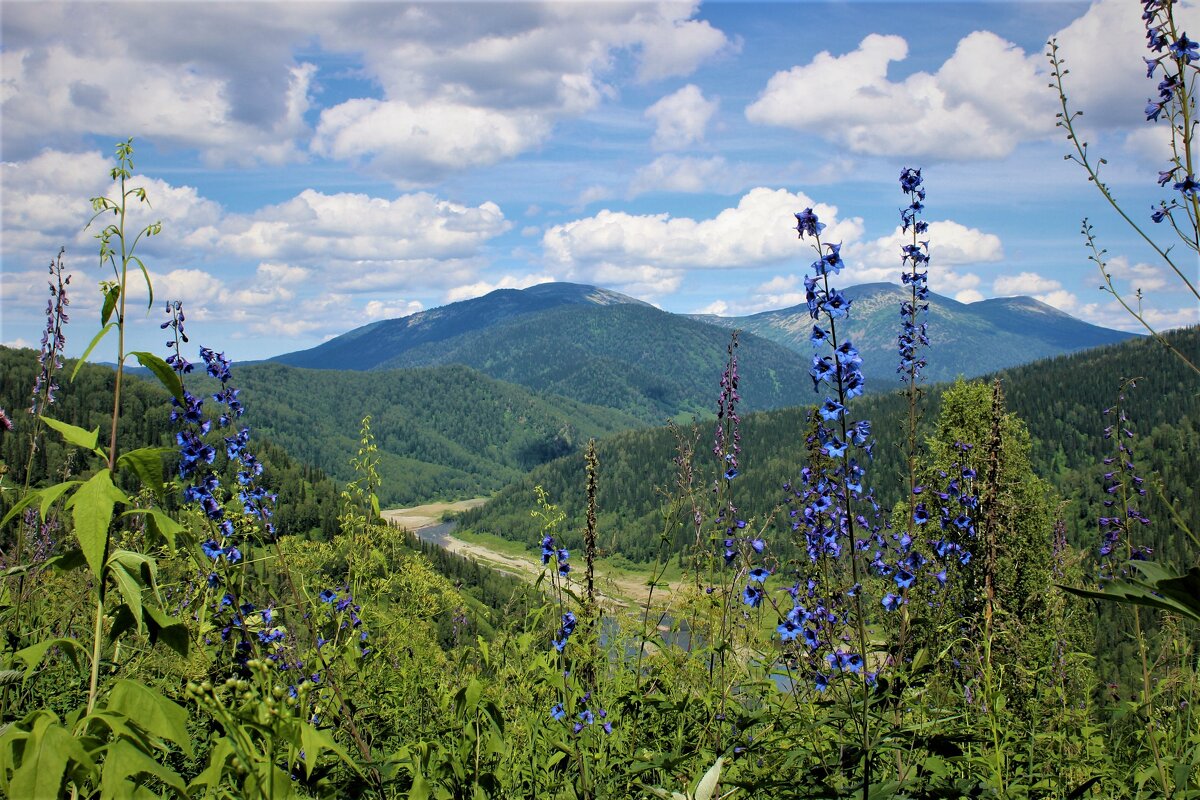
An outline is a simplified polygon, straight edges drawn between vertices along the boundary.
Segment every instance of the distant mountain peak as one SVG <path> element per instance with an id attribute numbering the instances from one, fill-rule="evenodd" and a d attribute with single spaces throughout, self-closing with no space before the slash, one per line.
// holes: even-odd
<path id="1" fill-rule="evenodd" d="M 607 306 L 626 304 L 644 306 L 649 304 L 618 292 L 590 285 L 565 282 L 548 282 L 522 289 L 501 288 L 477 297 L 451 303 L 398 318 L 376 321 L 338 336 L 310 349 L 279 355 L 269 360 L 294 366 L 324 369 L 370 369 L 415 347 L 448 339 L 471 331 L 483 329 L 524 315 L 572 305 Z"/>

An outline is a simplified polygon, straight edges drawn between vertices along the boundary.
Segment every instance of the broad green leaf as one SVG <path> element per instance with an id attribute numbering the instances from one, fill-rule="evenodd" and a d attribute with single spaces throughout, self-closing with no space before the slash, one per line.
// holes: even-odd
<path id="1" fill-rule="evenodd" d="M 62 495 L 73 487 L 79 485 L 83 482 L 79 480 L 70 480 L 41 489 L 40 516 L 45 521 L 51 507 Z"/>
<path id="2" fill-rule="evenodd" d="M 198 787 L 207 787 L 211 789 L 220 784 L 228 761 L 236 754 L 228 738 L 220 737 L 208 753 L 208 766 L 189 783 L 189 791 Z"/>
<path id="3" fill-rule="evenodd" d="M 148 369 L 157 377 L 160 382 L 181 404 L 184 399 L 182 383 L 179 377 L 163 359 L 153 353 L 142 351 L 134 351 L 129 354 L 136 358 L 142 366 Z"/>
<path id="4" fill-rule="evenodd" d="M 143 631 L 142 618 L 142 586 L 140 580 L 130 573 L 125 565 L 110 559 L 109 564 L 109 572 L 115 580 L 120 591 L 137 625 L 139 634 Z"/>
<path id="5" fill-rule="evenodd" d="M 163 482 L 163 463 L 164 457 L 174 452 L 172 448 L 154 447 L 147 447 L 126 452 L 119 456 L 117 463 L 121 469 L 131 469 L 137 476 L 143 486 L 149 489 L 161 500 L 165 494 L 165 488 Z"/>
<path id="6" fill-rule="evenodd" d="M 97 579 L 101 579 L 108 540 L 108 530 L 112 517 L 114 504 L 119 500 L 124 500 L 124 495 L 113 484 L 108 470 L 101 469 L 85 482 L 71 499 L 72 514 L 75 525 L 75 533 L 88 564 Z"/>
<path id="7" fill-rule="evenodd" d="M 107 325 L 115 308 L 120 295 L 120 284 L 113 284 L 106 293 L 102 307 L 101 320 L 101 325 Z"/>
<path id="8" fill-rule="evenodd" d="M 343 747 L 335 741 L 328 731 L 320 730 L 308 723 L 301 723 L 301 747 L 305 753 L 304 767 L 307 776 L 311 774 L 312 768 L 316 765 L 320 753 L 328 750 L 338 755 L 344 763 L 358 771 L 357 766 Z"/>
<path id="9" fill-rule="evenodd" d="M 12 797 L 34 800 L 53 800 L 61 796 L 61 789 L 68 762 L 72 760 L 92 770 L 95 765 L 79 743 L 53 714 L 46 713 L 38 717 L 31 735 L 25 745 L 20 767 L 14 773 L 8 789 Z"/>
<path id="10" fill-rule="evenodd" d="M 116 323 L 109 323 L 104 325 L 88 345 L 83 354 L 76 363 L 74 370 L 72 371 L 71 380 L 74 380 L 79 370 L 86 361 L 92 351 L 109 331 L 114 327 Z"/>
<path id="11" fill-rule="evenodd" d="M 269 761 L 262 761 L 259 765 L 258 775 L 264 796 L 273 800 L 286 800 L 295 796 L 295 787 L 290 775 Z"/>
<path id="12" fill-rule="evenodd" d="M 115 642 L 125 633 L 132 630 L 137 631 L 142 631 L 142 621 L 140 617 L 136 618 L 127 604 L 122 604 L 115 607 L 110 614 L 111 620 L 108 639 L 110 643 Z"/>
<path id="13" fill-rule="evenodd" d="M 144 516 L 147 527 L 150 532 L 165 541 L 171 550 L 175 550 L 177 534 L 184 530 L 183 526 L 167 514 L 156 508 L 138 509 L 126 512 L 123 516 L 140 514 Z"/>
<path id="14" fill-rule="evenodd" d="M 147 732 L 175 743 L 190 758 L 192 751 L 186 728 L 188 714 L 186 710 L 163 695 L 136 681 L 123 679 L 116 682 L 108 696 L 106 706 L 108 710 L 123 714 Z"/>
<path id="15" fill-rule="evenodd" d="M 104 763 L 101 787 L 101 796 L 107 798 L 115 798 L 120 796 L 121 786 L 127 778 L 140 774 L 152 775 L 181 793 L 186 793 L 184 781 L 175 771 L 157 762 L 149 755 L 139 749 L 127 739 L 119 738 L 108 747 Z M 134 786 L 130 784 L 128 792 Z"/>
<path id="16" fill-rule="evenodd" d="M 12 508 L 8 511 L 0 522 L 0 527 L 5 526 L 12 519 L 21 513 L 27 507 L 36 502 L 40 495 L 39 491 L 34 490 L 29 492 L 16 502 Z"/>
<path id="17" fill-rule="evenodd" d="M 153 604 L 143 606 L 143 621 L 148 629 L 150 640 L 152 644 L 160 641 L 184 657 L 187 657 L 190 643 L 188 628 L 182 620 L 168 615 L 160 608 Z"/>
<path id="18" fill-rule="evenodd" d="M 719 783 L 720 775 L 724 759 L 722 756 L 716 760 L 703 777 L 698 785 L 694 795 L 695 800 L 711 800 Z"/>
<path id="19" fill-rule="evenodd" d="M 68 654 L 72 661 L 76 663 L 76 650 L 82 650 L 81 646 L 76 640 L 67 638 L 58 638 L 40 641 L 15 653 L 12 658 L 26 665 L 25 676 L 27 678 L 33 674 L 40 665 L 46 654 L 51 648 L 60 647 Z"/>
<path id="20" fill-rule="evenodd" d="M 99 427 L 89 431 L 74 425 L 41 415 L 40 419 L 50 427 L 58 432 L 67 443 L 84 448 L 102 454 L 98 449 L 98 441 Z"/>

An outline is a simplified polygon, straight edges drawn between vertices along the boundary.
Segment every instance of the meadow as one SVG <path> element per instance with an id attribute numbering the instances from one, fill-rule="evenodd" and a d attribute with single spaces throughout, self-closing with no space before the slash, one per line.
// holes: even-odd
<path id="1" fill-rule="evenodd" d="M 231 356 L 190 344 L 184 304 L 155 296 L 137 247 L 161 227 L 126 228 L 128 210 L 148 197 L 132 187 L 134 140 L 117 144 L 111 196 L 91 201 L 105 279 L 100 324 L 80 360 L 63 359 L 72 279 L 61 255 L 50 263 L 46 332 L 40 354 L 6 350 L 0 479 L 0 791 L 10 798 L 635 798 L 1200 798 L 1200 579 L 1193 407 L 1200 385 L 1195 331 L 1152 331 L 1138 297 L 1123 297 L 1109 273 L 1099 234 L 1084 220 L 1082 233 L 1107 291 L 1147 328 L 1147 339 L 1120 350 L 1153 375 L 1123 373 L 1101 388 L 1091 443 L 1054 439 L 1066 419 L 1022 421 L 1002 379 L 929 387 L 922 375 L 938 355 L 929 338 L 928 294 L 938 277 L 925 217 L 929 174 L 901 167 L 897 197 L 907 243 L 897 255 L 897 277 L 908 295 L 896 308 L 895 394 L 867 403 L 862 355 L 844 333 L 854 306 L 836 286 L 843 256 L 813 208 L 795 209 L 796 258 L 812 259 L 804 278 L 811 323 L 813 404 L 744 421 L 737 332 L 719 364 L 687 366 L 712 385 L 713 417 L 587 444 L 523 479 L 520 458 L 495 453 L 486 473 L 462 469 L 461 497 L 473 497 L 484 478 L 512 483 L 494 502 L 461 517 L 467 541 L 488 542 L 487 513 L 519 515 L 541 571 L 526 580 L 420 542 L 381 508 L 383 454 L 367 417 L 351 432 L 355 455 L 341 485 L 251 431 Z M 1193 165 L 1200 49 L 1178 25 L 1172 0 L 1144 0 L 1148 72 L 1162 80 L 1146 117 L 1172 129 L 1160 183 L 1167 198 L 1151 214 L 1121 211 L 1198 303 L 1193 265 L 1200 250 L 1200 194 Z M 1063 107 L 1058 121 L 1081 172 L 1119 209 L 1099 172 L 1105 163 L 1077 138 L 1063 61 L 1052 41 L 1048 53 Z M 641 603 L 605 603 L 602 557 L 623 580 L 645 584 Z M 159 353 L 125 348 L 133 324 L 159 324 L 166 347 Z M 1155 404 L 1153 423 L 1138 419 L 1139 395 L 1166 383 L 1182 398 Z M 1074 519 L 1064 518 L 1063 487 L 1093 499 Z M 143 323 L 130 288 L 145 284 L 157 322 Z M 102 341 L 116 351 L 114 368 L 85 363 Z M 1059 378 L 1044 365 L 1029 366 L 1053 395 Z M 617 423 L 607 416 L 589 419 L 600 435 Z M 535 482 L 552 471 L 573 488 Z M 424 500 L 443 499 L 431 476 Z"/>

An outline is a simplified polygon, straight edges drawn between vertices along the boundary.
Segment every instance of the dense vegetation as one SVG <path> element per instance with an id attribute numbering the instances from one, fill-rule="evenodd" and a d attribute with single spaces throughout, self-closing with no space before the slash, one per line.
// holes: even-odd
<path id="1" fill-rule="evenodd" d="M 263 459 L 232 364 L 221 352 L 188 350 L 183 304 L 167 302 L 162 328 L 172 341 L 164 355 L 126 349 L 130 289 L 151 275 L 135 252 L 160 226 L 126 231 L 126 207 L 147 197 L 127 183 L 134 171 L 132 140 L 117 145 L 113 198 L 95 198 L 103 265 L 100 339 L 115 339 L 115 370 L 68 370 L 62 360 L 67 284 L 61 258 L 52 264 L 46 338 L 37 360 L 5 350 L 5 396 L 32 410 L 0 414 L 0 626 L 0 792 L 15 798 L 512 798 L 823 799 L 1200 798 L 1199 540 L 1194 529 L 1198 329 L 1008 372 L 1000 379 L 921 391 L 929 358 L 926 197 L 920 170 L 901 171 L 904 299 L 896 339 L 903 394 L 862 399 L 862 355 L 847 336 L 848 302 L 833 283 L 844 264 L 813 208 L 796 211 L 796 231 L 817 257 L 806 280 L 814 353 L 808 373 L 824 395 L 818 406 L 741 419 L 742 397 L 763 374 L 743 369 L 736 333 L 715 364 L 690 364 L 715 386 L 715 419 L 692 431 L 633 431 L 546 466 L 524 501 L 544 569 L 532 588 L 428 548 L 380 521 L 385 436 L 405 436 L 371 418 L 338 426 L 349 464 L 328 540 L 285 534 L 285 507 L 324 485 L 318 474 Z M 1145 2 L 1152 67 L 1167 74 L 1155 115 L 1171 106 L 1174 175 L 1191 152 L 1199 47 L 1176 29 L 1173 2 Z M 488 427 L 531 406 L 500 404 L 473 418 L 485 429 L 448 436 L 453 399 L 421 395 L 440 458 L 475 448 L 512 470 L 555 454 L 537 449 L 549 428 L 532 428 L 528 460 L 496 444 L 522 427 Z M 594 592 L 594 562 L 605 545 L 649 562 L 652 596 L 636 609 L 608 607 Z M 1190 250 L 1200 252 L 1200 193 L 1189 172 L 1159 209 Z M 1128 626 L 1109 635 L 1130 657 L 1099 664 L 1089 650 L 1095 599 Z M 1063 67 L 1051 42 L 1051 65 L 1076 159 L 1103 192 L 1062 90 Z M 337 389 L 412 407 L 412 396 L 380 374 Z M 260 373 L 265 382 L 303 381 L 311 397 L 329 391 L 312 376 L 275 365 Z M 422 374 L 443 393 L 477 377 L 458 368 Z M 126 373 L 135 360 L 163 387 L 171 405 Z M 330 399 L 295 409 L 313 432 Z M 1109 291 L 1121 298 L 1085 225 Z M 668 590 L 663 579 L 672 560 L 683 576 Z M 281 497 L 284 475 L 301 487 L 297 496 Z M 486 513 L 516 506 L 517 488 Z"/>
<path id="2" fill-rule="evenodd" d="M 938 350 L 939 358 L 929 364 L 924 377 L 933 382 L 952 381 L 959 376 L 970 378 L 1012 366 L 1124 340 L 1131 335 L 1090 325 L 1028 297 L 996 298 L 965 304 L 931 291 L 928 296 L 931 346 Z M 844 291 L 854 308 L 846 331 L 864 358 L 863 370 L 870 392 L 889 391 L 898 383 L 891 356 L 895 349 L 896 309 L 909 292 L 897 284 L 876 283 L 853 286 Z M 809 339 L 811 327 L 806 304 L 744 317 L 701 317 L 707 321 L 756 334 L 784 345 L 807 357 L 813 351 Z"/>
<path id="3" fill-rule="evenodd" d="M 679 413 L 710 412 L 712 390 L 703 375 L 703 366 L 719 362 L 729 335 L 722 329 L 643 305 L 618 305 L 569 307 L 523 316 L 481 331 L 461 335 L 443 342 L 418 346 L 383 364 L 390 367 L 453 363 L 467 364 L 498 379 L 632 413 L 647 421 L 658 423 Z M 767 340 L 748 335 L 742 340 L 743 368 L 747 378 L 745 402 L 748 408 L 763 409 L 794 405 L 802 398 L 809 360 Z"/>
<path id="4" fill-rule="evenodd" d="M 1138 427 L 1137 460 L 1162 481 L 1166 497 L 1188 498 L 1194 477 L 1200 474 L 1200 393 L 1173 378 L 1174 356 L 1155 341 L 1143 339 L 1016 367 L 986 378 L 1001 380 L 1008 409 L 1029 426 L 1033 469 L 1053 484 L 1067 504 L 1060 511 L 1074 545 L 1088 550 L 1094 542 L 1101 499 L 1100 478 L 1110 448 L 1101 434 L 1108 423 L 1100 411 L 1114 404 L 1122 379 L 1144 376 L 1128 394 L 1127 413 Z M 652 561 L 657 554 L 662 490 L 672 484 L 679 437 L 701 453 L 711 446 L 711 422 L 689 429 L 648 428 L 620 433 L 597 444 L 602 470 L 599 492 L 602 548 L 636 562 Z M 582 484 L 583 456 L 580 452 L 537 468 L 521 481 L 505 488 L 487 505 L 462 515 L 462 524 L 477 531 L 535 545 L 537 526 L 527 512 L 534 485 L 544 486 L 566 514 L 567 541 L 578 548 L 587 507 Z M 794 479 L 807 449 L 804 435 L 811 406 L 748 414 L 741 425 L 743 472 L 738 486 L 743 505 L 765 511 L 780 500 L 782 485 Z M 876 447 L 866 474 L 879 502 L 888 509 L 904 499 L 898 481 L 905 469 L 902 419 L 909 408 L 903 393 L 865 396 L 858 404 L 861 415 L 872 420 Z M 1172 520 L 1156 495 L 1148 499 L 1152 523 L 1143 533 L 1147 545 L 1174 562 L 1182 557 Z M 1200 353 L 1200 328 L 1170 332 L 1167 338 L 1185 353 Z M 927 400 L 935 407 L 947 385 L 934 385 L 927 388 Z M 1188 524 L 1200 529 L 1200 507 L 1186 508 Z M 677 550 L 687 544 L 687 531 L 680 528 L 670 545 Z M 700 483 L 711 483 L 717 467 L 710 464 Z M 933 419 L 924 418 L 921 439 L 931 434 Z"/>
<path id="5" fill-rule="evenodd" d="M 31 457 L 31 441 L 36 421 L 30 414 L 21 412 L 31 406 L 30 390 L 39 371 L 38 352 L 26 349 L 0 348 L 0 408 L 12 410 L 13 431 L 0 438 L 0 463 L 9 465 L 8 483 L 40 487 L 87 471 L 76 449 L 55 438 L 40 437 Z M 255 451 L 263 466 L 263 484 L 280 499 L 274 525 L 281 535 L 329 539 L 337 532 L 338 485 L 310 461 L 298 461 L 293 450 L 268 437 L 260 437 Z M 132 378 L 124 383 L 123 410 L 128 420 L 118 428 L 118 446 L 123 450 L 152 445 L 174 449 L 176 426 L 171 420 L 170 395 L 159 384 Z M 83 363 L 72 381 L 61 380 L 69 389 L 56 394 L 53 406 L 55 416 L 85 429 L 98 428 L 100 441 L 107 441 L 111 431 L 111 407 L 115 376 L 111 368 Z M 130 491 L 134 485 L 118 476 L 120 485 Z M 68 361 L 64 368 L 73 370 L 76 363 Z"/>

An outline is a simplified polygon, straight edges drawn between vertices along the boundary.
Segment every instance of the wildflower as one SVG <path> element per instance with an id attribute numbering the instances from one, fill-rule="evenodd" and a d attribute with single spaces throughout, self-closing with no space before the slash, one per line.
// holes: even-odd
<path id="1" fill-rule="evenodd" d="M 565 717 L 565 711 L 563 706 L 561 703 L 557 703 L 551 708 L 550 715 L 554 720 L 559 721 Z"/>
<path id="2" fill-rule="evenodd" d="M 34 415 L 45 413 L 47 407 L 55 402 L 55 393 L 59 388 L 56 377 L 57 371 L 63 368 L 62 354 L 65 348 L 65 336 L 62 329 L 70 321 L 66 309 L 70 302 L 66 291 L 71 279 L 70 273 L 63 277 L 63 256 L 66 250 L 60 250 L 57 258 L 50 263 L 48 270 L 52 280 L 48 281 L 50 298 L 46 307 L 46 326 L 41 341 L 41 348 L 38 358 L 40 367 L 32 392 L 32 404 L 29 410 Z"/>
<path id="3" fill-rule="evenodd" d="M 806 235 L 817 236 L 827 227 L 822 223 L 821 224 L 811 207 L 805 209 L 801 212 L 795 214 L 797 221 L 797 230 L 801 239 Z"/>

